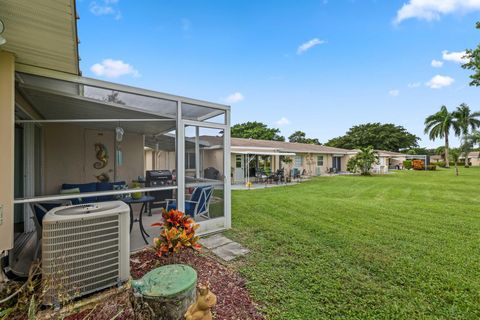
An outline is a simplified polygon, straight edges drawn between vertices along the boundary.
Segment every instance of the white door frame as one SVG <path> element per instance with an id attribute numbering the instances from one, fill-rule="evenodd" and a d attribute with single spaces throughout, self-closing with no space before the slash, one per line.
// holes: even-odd
<path id="1" fill-rule="evenodd" d="M 226 111 L 225 117 L 226 119 L 226 124 L 219 124 L 215 123 L 198 121 L 181 119 L 181 110 L 180 110 L 177 139 L 178 139 L 178 151 L 179 155 L 185 154 L 185 127 L 188 126 L 223 130 L 224 133 L 223 138 L 223 157 L 224 159 L 223 164 L 224 168 L 223 169 L 224 205 L 223 228 L 231 228 L 231 176 L 230 172 L 231 162 L 230 143 L 231 145 L 230 130 L 230 111 Z M 182 208 L 178 207 L 180 211 L 184 210 L 185 192 L 185 163 L 179 161 L 177 169 L 178 201 L 182 204 Z M 209 225 L 216 226 L 219 224 L 212 221 L 217 219 L 212 219 L 205 221 L 200 221 L 199 224 L 204 225 L 207 230 Z M 181 156 L 178 158 L 185 158 Z M 205 232 L 208 233 L 209 229 Z"/>

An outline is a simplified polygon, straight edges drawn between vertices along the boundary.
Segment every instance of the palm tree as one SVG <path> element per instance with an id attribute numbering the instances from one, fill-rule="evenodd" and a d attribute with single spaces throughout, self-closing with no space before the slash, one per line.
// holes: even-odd
<path id="1" fill-rule="evenodd" d="M 448 111 L 446 106 L 443 105 L 438 113 L 428 116 L 425 120 L 425 134 L 429 134 L 429 138 L 432 140 L 439 138 L 444 138 L 445 142 L 445 162 L 447 169 L 449 166 L 449 134 L 451 129 L 457 127 L 453 114 Z"/>
<path id="2" fill-rule="evenodd" d="M 455 134 L 458 136 L 462 136 L 462 150 L 465 157 L 465 167 L 469 167 L 468 160 L 468 155 L 472 147 L 469 137 L 470 128 L 473 131 L 480 127 L 480 120 L 478 119 L 480 116 L 480 112 L 472 112 L 468 105 L 463 103 L 453 112 L 453 116 L 455 119 L 456 124 L 455 129 Z"/>
<path id="3" fill-rule="evenodd" d="M 359 152 L 347 162 L 347 167 L 350 172 L 356 172 L 360 171 L 361 175 L 370 175 L 370 172 L 374 164 L 378 164 L 379 157 L 377 153 L 372 146 L 370 146 L 363 148 L 359 148 Z"/>
<path id="4" fill-rule="evenodd" d="M 455 166 L 455 173 L 457 177 L 459 175 L 458 166 L 458 162 L 460 155 L 460 153 L 458 149 L 453 149 L 451 152 L 451 160 L 454 162 Z"/>

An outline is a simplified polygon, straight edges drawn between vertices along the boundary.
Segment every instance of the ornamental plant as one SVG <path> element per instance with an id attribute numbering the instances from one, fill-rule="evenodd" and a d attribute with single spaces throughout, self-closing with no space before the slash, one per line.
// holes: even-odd
<path id="1" fill-rule="evenodd" d="M 160 257 L 172 253 L 177 253 L 186 248 L 189 248 L 197 250 L 201 247 L 198 243 L 199 237 L 195 235 L 195 232 L 199 226 L 191 217 L 178 210 L 173 210 L 167 211 L 164 209 L 162 213 L 163 222 L 158 222 L 151 225 L 154 226 L 162 227 L 159 237 L 154 239 L 154 247 L 158 256 Z"/>
<path id="2" fill-rule="evenodd" d="M 413 169 L 416 170 L 423 170 L 425 169 L 424 165 L 424 161 L 420 160 L 414 160 L 412 161 Z"/>

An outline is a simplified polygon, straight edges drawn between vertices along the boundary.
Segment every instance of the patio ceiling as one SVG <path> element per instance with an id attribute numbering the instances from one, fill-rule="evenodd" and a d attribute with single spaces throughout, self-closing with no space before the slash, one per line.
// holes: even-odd
<path id="1" fill-rule="evenodd" d="M 1 49 L 15 54 L 17 63 L 79 75 L 78 43 L 77 34 L 75 0 L 0 0 L 0 19 L 5 23 L 5 29 L 3 36 L 7 39 L 7 43 Z"/>

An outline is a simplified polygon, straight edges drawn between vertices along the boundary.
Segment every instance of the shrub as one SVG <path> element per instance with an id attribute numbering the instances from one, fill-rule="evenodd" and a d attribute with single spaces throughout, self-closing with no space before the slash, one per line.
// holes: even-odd
<path id="1" fill-rule="evenodd" d="M 423 160 L 413 160 L 412 163 L 413 169 L 416 170 L 423 170 L 425 169 L 424 162 Z"/>
<path id="2" fill-rule="evenodd" d="M 199 249 L 201 247 L 198 243 L 199 237 L 195 235 L 195 232 L 199 226 L 192 218 L 177 210 L 171 210 L 169 211 L 163 210 L 162 215 L 163 223 L 159 222 L 151 225 L 162 227 L 159 238 L 154 238 L 154 246 L 158 256 L 162 256 L 171 253 L 176 253 L 185 248 Z"/>
<path id="3" fill-rule="evenodd" d="M 437 166 L 438 165 L 433 164 L 429 164 L 427 167 L 427 170 L 431 171 L 435 171 Z"/>
<path id="4" fill-rule="evenodd" d="M 446 165 L 445 161 L 439 161 L 435 163 L 437 167 L 438 166 L 443 168 L 447 166 Z"/>
<path id="5" fill-rule="evenodd" d="M 403 161 L 403 167 L 406 169 L 411 169 L 412 167 L 412 161 L 410 160 L 407 160 Z"/>

